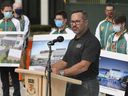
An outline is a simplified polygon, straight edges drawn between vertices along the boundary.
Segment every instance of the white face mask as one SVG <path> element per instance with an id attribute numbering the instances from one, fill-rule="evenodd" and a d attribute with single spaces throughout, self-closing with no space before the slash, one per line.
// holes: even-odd
<path id="1" fill-rule="evenodd" d="M 113 31 L 116 32 L 120 32 L 121 30 L 121 25 L 113 25 Z"/>

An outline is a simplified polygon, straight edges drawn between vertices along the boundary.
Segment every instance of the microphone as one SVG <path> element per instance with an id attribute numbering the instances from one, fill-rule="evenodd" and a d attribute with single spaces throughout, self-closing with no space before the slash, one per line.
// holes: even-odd
<path id="1" fill-rule="evenodd" d="M 53 40 L 48 42 L 48 45 L 53 45 L 57 42 L 63 42 L 64 41 L 64 37 L 63 36 L 59 36 L 55 39 L 53 39 Z"/>

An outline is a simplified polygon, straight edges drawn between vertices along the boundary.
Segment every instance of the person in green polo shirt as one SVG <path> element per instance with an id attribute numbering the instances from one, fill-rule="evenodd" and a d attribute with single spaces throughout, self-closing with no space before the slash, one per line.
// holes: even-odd
<path id="1" fill-rule="evenodd" d="M 0 31 L 20 31 L 21 30 L 19 21 L 14 18 L 13 19 L 12 9 L 11 8 L 7 6 L 8 7 L 3 8 L 2 6 L 1 11 L 4 16 L 3 19 L 0 20 Z"/>
<path id="2" fill-rule="evenodd" d="M 113 26 L 112 20 L 113 22 L 113 18 L 115 7 L 115 6 L 111 4 L 107 4 L 105 8 L 105 10 L 106 18 L 100 22 L 99 23 L 96 29 L 95 35 L 98 39 L 100 42 L 102 49 L 105 49 L 107 42 L 107 40 L 110 34 L 113 33 L 112 24 Z"/>
<path id="3" fill-rule="evenodd" d="M 21 96 L 20 91 L 20 85 L 19 80 L 18 73 L 15 72 L 15 67 L 11 67 L 7 66 L 9 67 L 0 67 L 0 71 L 1 75 L 0 76 L 1 76 L 2 86 L 3 92 L 3 96 L 10 96 L 9 91 L 9 72 L 10 74 L 12 79 L 12 83 L 14 88 L 13 96 Z M 20 25 L 20 23 L 17 19 L 13 18 L 12 9 L 12 5 L 10 3 L 6 2 L 4 2 L 1 7 L 1 11 L 4 17 L 2 17 L 4 18 L 0 20 L 0 30 L 1 32 L 5 32 L 12 31 L 10 32 L 14 31 L 18 31 L 17 32 L 21 30 Z"/>
<path id="4" fill-rule="evenodd" d="M 115 52 L 119 53 L 128 54 L 128 32 L 126 28 L 126 16 L 121 14 L 116 15 L 113 20 L 114 25 L 113 23 L 113 29 L 114 33 L 110 34 L 108 38 L 107 43 L 106 50 Z"/>
<path id="5" fill-rule="evenodd" d="M 60 11 L 56 13 L 54 21 L 56 28 L 55 28 L 49 33 L 52 34 L 74 34 L 74 33 L 69 27 L 67 24 L 67 19 L 68 21 L 67 16 L 67 15 L 65 11 Z"/>

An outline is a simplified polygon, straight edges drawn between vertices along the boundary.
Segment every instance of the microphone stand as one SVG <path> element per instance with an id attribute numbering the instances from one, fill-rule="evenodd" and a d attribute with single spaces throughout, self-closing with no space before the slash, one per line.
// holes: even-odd
<path id="1" fill-rule="evenodd" d="M 48 43 L 49 50 L 49 54 L 47 64 L 46 69 L 48 72 L 47 79 L 47 83 L 46 96 L 52 96 L 51 92 L 52 94 L 51 90 L 52 92 L 51 87 L 51 71 L 52 73 L 51 66 L 51 59 L 52 51 L 51 46 L 53 45 Z"/>
<path id="2" fill-rule="evenodd" d="M 47 83 L 46 96 L 52 96 L 51 92 L 52 94 L 51 90 L 52 92 L 51 87 L 51 71 L 52 73 L 51 66 L 51 59 L 52 51 L 51 46 L 54 45 L 55 42 L 61 42 L 65 39 L 61 36 L 58 36 L 60 37 L 56 37 L 58 38 L 52 41 L 49 41 L 47 44 L 49 48 L 49 54 L 47 64 L 45 71 L 45 73 L 47 69 L 48 73 L 47 78 Z M 48 95 L 48 93 L 49 93 L 49 94 Z"/>

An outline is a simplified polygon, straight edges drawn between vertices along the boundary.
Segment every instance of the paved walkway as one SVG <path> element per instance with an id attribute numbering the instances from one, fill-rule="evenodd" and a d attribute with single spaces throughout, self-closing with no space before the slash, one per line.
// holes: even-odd
<path id="1" fill-rule="evenodd" d="M 22 84 L 23 83 L 20 83 L 21 89 L 21 96 L 25 96 L 25 89 Z M 2 94 L 2 90 L 1 79 L 0 81 L 0 96 L 4 96 Z M 14 96 L 12 95 L 13 93 L 13 87 L 10 87 L 10 96 Z"/>

